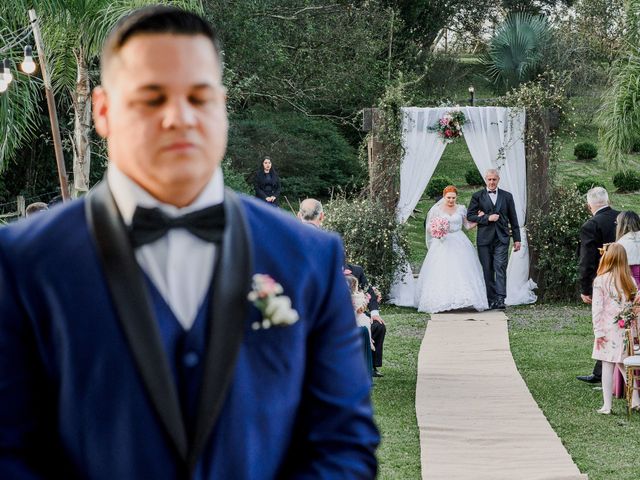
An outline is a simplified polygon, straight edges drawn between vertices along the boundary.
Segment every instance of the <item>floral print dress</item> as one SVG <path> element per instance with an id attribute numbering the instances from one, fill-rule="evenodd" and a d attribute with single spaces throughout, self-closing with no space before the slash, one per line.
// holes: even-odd
<path id="1" fill-rule="evenodd" d="M 595 338 L 606 337 L 607 341 L 597 350 L 595 339 L 593 349 L 592 358 L 604 361 L 618 363 L 622 363 L 627 354 L 624 345 L 625 329 L 619 327 L 614 321 L 617 314 L 621 312 L 628 303 L 620 299 L 616 290 L 615 284 L 609 272 L 595 278 L 593 285 L 592 308 L 592 319 Z"/>

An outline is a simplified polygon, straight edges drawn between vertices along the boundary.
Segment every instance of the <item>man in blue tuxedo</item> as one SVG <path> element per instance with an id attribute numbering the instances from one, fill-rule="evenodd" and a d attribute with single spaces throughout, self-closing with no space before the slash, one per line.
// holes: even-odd
<path id="1" fill-rule="evenodd" d="M 225 152 L 228 127 L 219 53 L 213 29 L 199 17 L 170 7 L 153 7 L 137 11 L 120 22 L 106 40 L 101 61 L 102 86 L 93 93 L 96 132 L 106 138 L 110 163 L 106 180 L 86 197 L 0 231 L 0 479 L 187 479 L 374 478 L 376 471 L 375 449 L 379 441 L 369 399 L 370 382 L 362 358 L 362 346 L 342 272 L 342 244 L 337 236 L 311 229 L 261 202 L 224 189 L 220 162 Z"/>

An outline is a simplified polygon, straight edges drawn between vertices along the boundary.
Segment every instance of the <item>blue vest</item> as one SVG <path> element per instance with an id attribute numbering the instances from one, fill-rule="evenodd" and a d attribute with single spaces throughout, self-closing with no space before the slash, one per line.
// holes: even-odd
<path id="1" fill-rule="evenodd" d="M 197 313 L 196 319 L 190 330 L 186 332 L 152 281 L 145 275 L 164 348 L 172 371 L 180 401 L 182 414 L 190 437 L 193 432 L 194 424 L 203 371 L 203 365 L 206 345 L 205 345 L 208 321 L 207 317 L 210 295 L 206 296 Z"/>

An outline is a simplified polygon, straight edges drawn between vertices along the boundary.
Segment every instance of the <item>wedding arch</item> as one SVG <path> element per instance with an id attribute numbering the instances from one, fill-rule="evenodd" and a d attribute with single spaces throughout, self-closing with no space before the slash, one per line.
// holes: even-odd
<path id="1" fill-rule="evenodd" d="M 511 253 L 507 271 L 507 305 L 514 305 L 534 303 L 537 298 L 533 290 L 537 286 L 529 277 L 529 252 L 526 231 L 527 186 L 524 135 L 526 110 L 501 107 L 460 107 L 426 108 L 409 107 L 403 109 L 402 135 L 404 154 L 400 169 L 400 195 L 396 211 L 396 218 L 399 223 L 405 223 L 415 208 L 432 176 L 447 145 L 437 133 L 430 129 L 450 110 L 461 110 L 467 119 L 461 130 L 477 169 L 482 173 L 491 168 L 497 169 L 500 173 L 500 187 L 512 193 L 521 230 L 522 244 L 520 251 Z M 398 274 L 390 292 L 390 303 L 401 306 L 414 306 L 414 279 L 410 264 L 406 263 Z"/>

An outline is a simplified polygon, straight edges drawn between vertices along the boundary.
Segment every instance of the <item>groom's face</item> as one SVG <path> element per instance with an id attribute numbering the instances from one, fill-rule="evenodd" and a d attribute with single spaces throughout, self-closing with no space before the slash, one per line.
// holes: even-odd
<path id="1" fill-rule="evenodd" d="M 222 68 L 211 40 L 203 35 L 158 34 L 136 34 L 127 42 L 107 65 L 103 85 L 94 92 L 94 112 L 97 132 L 107 139 L 110 160 L 128 176 L 159 200 L 178 206 L 188 205 L 205 186 L 220 163 L 225 151 L 228 128 L 225 101 L 225 93 L 222 83 Z"/>
<path id="2" fill-rule="evenodd" d="M 486 185 L 489 190 L 494 190 L 497 188 L 499 181 L 500 177 L 497 174 L 493 173 L 488 173 L 485 177 L 485 181 Z"/>

